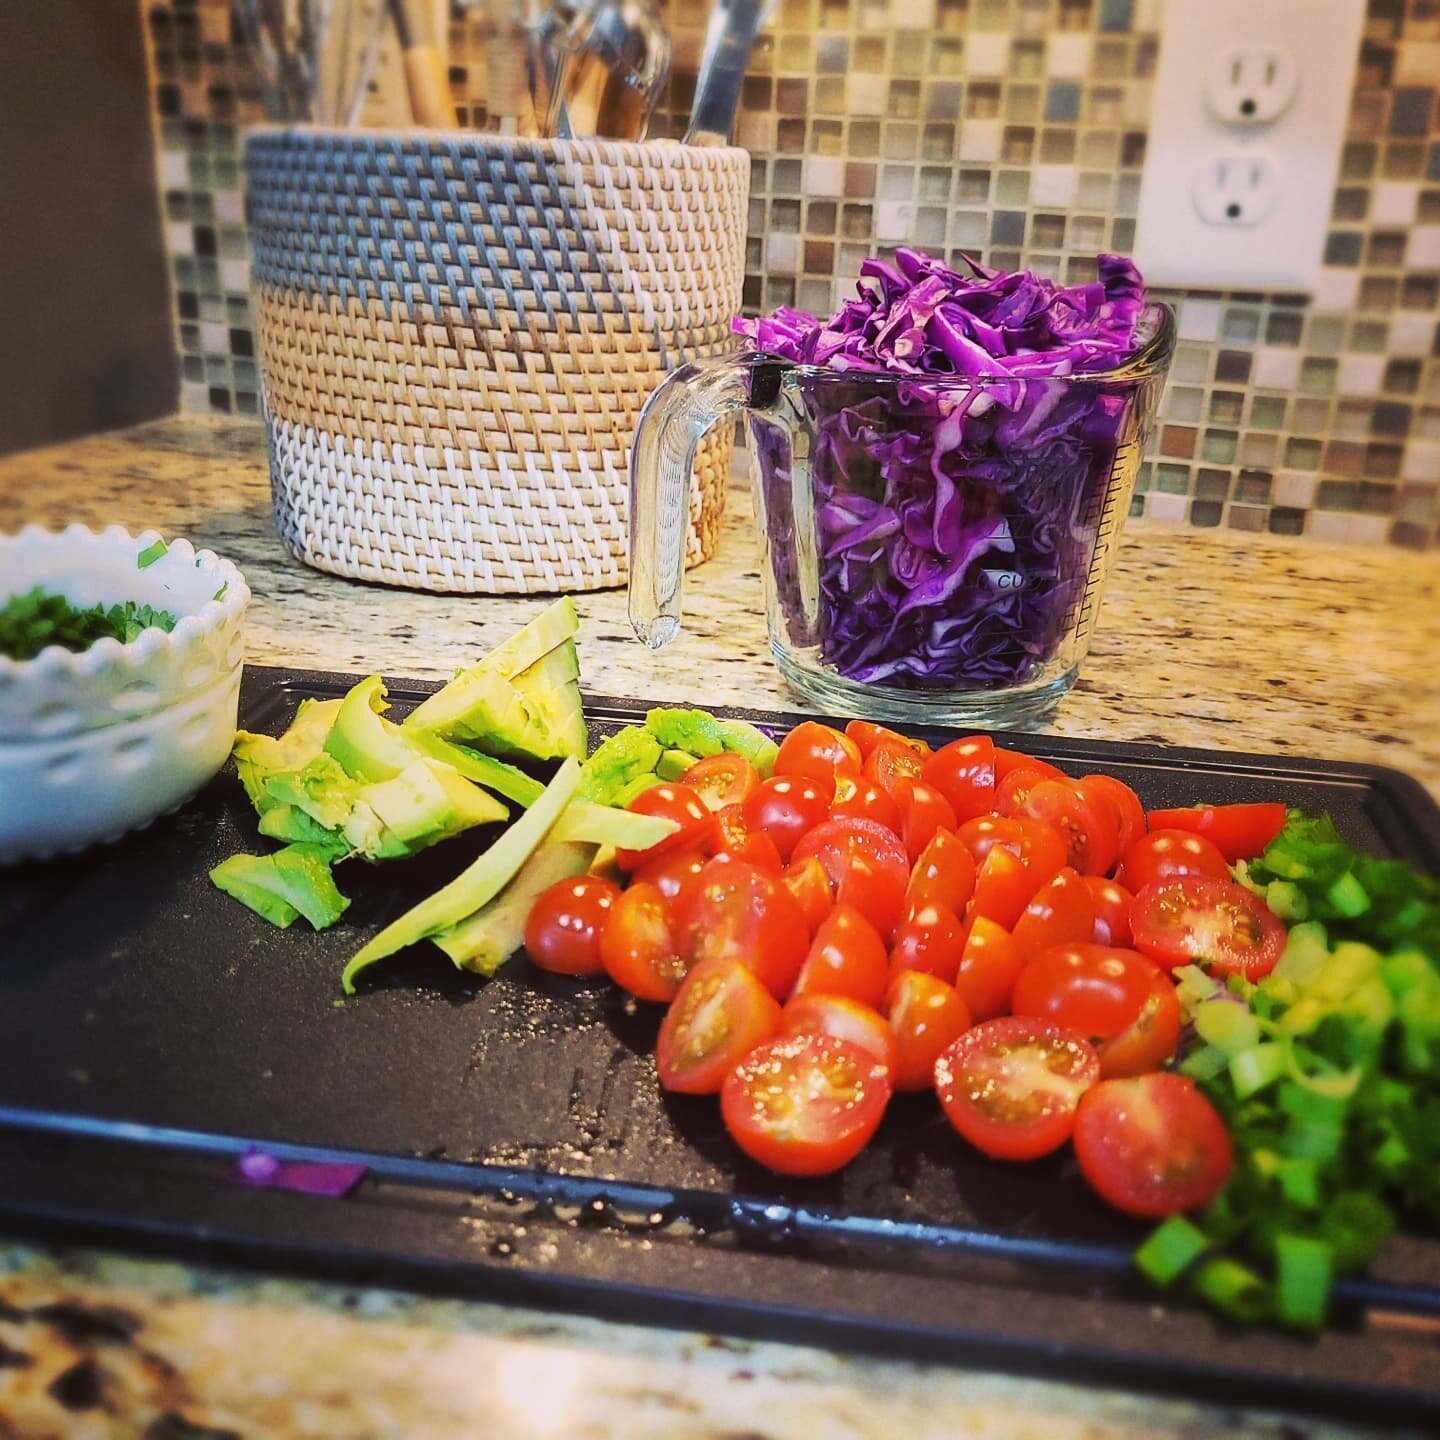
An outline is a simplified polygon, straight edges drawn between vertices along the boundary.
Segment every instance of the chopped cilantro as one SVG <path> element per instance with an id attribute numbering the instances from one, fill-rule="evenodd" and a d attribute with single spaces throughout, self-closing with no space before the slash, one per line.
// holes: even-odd
<path id="1" fill-rule="evenodd" d="M 157 627 L 169 633 L 176 625 L 176 617 L 167 611 L 129 601 L 107 607 L 100 604 L 82 608 L 72 605 L 65 597 L 36 588 L 12 597 L 0 607 L 0 654 L 16 660 L 32 659 L 48 646 L 56 645 L 73 652 L 82 652 L 102 638 L 111 637 L 128 644 L 148 628 Z"/>

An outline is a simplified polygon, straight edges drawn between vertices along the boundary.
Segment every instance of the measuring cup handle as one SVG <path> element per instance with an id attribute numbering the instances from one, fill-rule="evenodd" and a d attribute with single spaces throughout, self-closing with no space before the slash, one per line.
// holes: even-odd
<path id="1" fill-rule="evenodd" d="M 693 459 L 702 436 L 718 421 L 750 405 L 750 356 L 739 355 L 696 361 L 672 373 L 651 396 L 641 413 L 632 447 L 630 471 L 630 541 L 629 618 L 637 638 L 654 650 L 673 639 L 680 627 L 683 577 L 689 524 Z"/>

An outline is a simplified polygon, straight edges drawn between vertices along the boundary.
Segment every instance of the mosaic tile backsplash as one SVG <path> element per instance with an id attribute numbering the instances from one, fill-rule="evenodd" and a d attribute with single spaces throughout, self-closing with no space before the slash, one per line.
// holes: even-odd
<path id="1" fill-rule="evenodd" d="M 1095 252 L 1132 246 L 1159 34 L 1160 0 L 780 0 L 745 83 L 737 138 L 753 155 L 745 292 L 746 313 L 784 303 L 825 312 L 852 289 L 863 257 L 903 244 L 1078 281 L 1091 277 Z M 1440 536 L 1440 0 L 1370 0 L 1320 283 L 1313 297 L 1195 291 L 1166 295 L 1178 306 L 1180 339 L 1152 456 L 1142 470 L 1132 514 L 1208 527 L 1425 548 Z M 228 0 L 141 0 L 151 60 L 160 184 L 174 284 L 184 409 L 259 412 L 239 159 L 241 126 L 264 117 L 249 59 L 233 37 Z M 707 13 L 706 0 L 665 0 L 676 56 L 670 87 L 652 135 L 677 135 L 685 128 Z M 483 127 L 484 45 L 458 5 L 450 36 L 451 83 L 463 122 Z M 384 107 L 397 72 L 384 68 L 372 108 Z"/>

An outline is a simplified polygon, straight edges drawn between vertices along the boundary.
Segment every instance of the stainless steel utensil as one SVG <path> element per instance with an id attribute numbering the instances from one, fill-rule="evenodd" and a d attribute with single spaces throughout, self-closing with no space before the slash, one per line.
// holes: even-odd
<path id="1" fill-rule="evenodd" d="M 768 19 L 775 0 L 715 0 L 707 27 L 690 122 L 683 142 L 692 145 L 728 145 L 744 79 L 757 32 Z"/>
<path id="2" fill-rule="evenodd" d="M 386 0 L 233 0 L 233 9 L 243 37 L 257 67 L 268 114 L 274 119 L 346 126 L 356 125 L 380 51 Z"/>
<path id="3" fill-rule="evenodd" d="M 671 51 L 670 38 L 651 0 L 593 0 L 580 9 L 560 0 L 565 9 L 556 8 L 556 25 L 543 27 L 537 44 L 539 73 L 533 84 L 547 87 L 544 133 L 576 138 L 643 139 L 669 74 Z M 553 71 L 545 72 L 553 56 Z"/>

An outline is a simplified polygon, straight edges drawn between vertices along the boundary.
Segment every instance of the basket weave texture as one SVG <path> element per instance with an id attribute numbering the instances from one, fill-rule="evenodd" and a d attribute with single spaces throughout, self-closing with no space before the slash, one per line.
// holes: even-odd
<path id="1" fill-rule="evenodd" d="M 608 588 L 626 580 L 629 451 L 640 409 L 666 372 L 730 345 L 729 322 L 740 306 L 750 161 L 744 150 L 657 143 L 526 141 L 491 136 L 325 131 L 306 127 L 254 131 L 245 144 L 253 294 L 277 528 L 298 558 L 324 571 L 400 586 L 448 592 L 507 593 Z M 687 562 L 709 558 L 717 541 L 730 455 L 728 426 L 703 442 L 693 476 Z"/>

